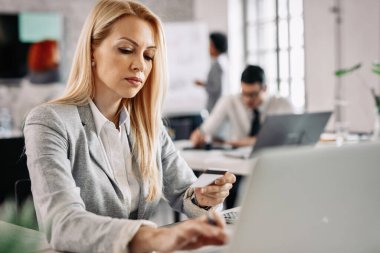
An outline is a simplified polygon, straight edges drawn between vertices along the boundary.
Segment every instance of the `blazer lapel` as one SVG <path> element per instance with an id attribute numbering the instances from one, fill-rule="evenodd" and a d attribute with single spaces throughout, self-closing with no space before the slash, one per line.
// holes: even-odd
<path id="1" fill-rule="evenodd" d="M 113 177 L 109 172 L 107 168 L 108 168 L 106 160 L 104 156 L 104 153 L 101 147 L 101 144 L 96 133 L 95 123 L 94 122 L 93 117 L 90 106 L 88 104 L 83 106 L 77 106 L 78 110 L 82 123 L 83 127 L 85 131 L 88 143 L 88 147 L 91 159 L 97 163 L 100 168 L 104 171 L 114 186 L 116 188 L 122 193 Z"/>

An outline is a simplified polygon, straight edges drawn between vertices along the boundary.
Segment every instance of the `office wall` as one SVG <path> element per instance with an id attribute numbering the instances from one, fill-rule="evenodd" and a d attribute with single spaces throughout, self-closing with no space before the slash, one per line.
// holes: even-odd
<path id="1" fill-rule="evenodd" d="M 364 63 L 362 68 L 358 71 L 341 78 L 342 96 L 348 102 L 343 117 L 346 118 L 350 131 L 367 132 L 372 130 L 374 117 L 374 102 L 369 91 L 369 87 L 373 87 L 380 93 L 380 79 L 371 72 L 371 63 L 380 59 L 380 1 L 374 0 L 341 0 L 342 17 L 341 22 L 341 44 L 336 48 L 335 23 L 335 17 L 331 10 L 335 2 L 331 0 L 304 0 L 305 40 L 305 66 L 307 101 L 307 110 L 312 111 L 328 110 L 334 108 L 334 102 L 336 79 L 333 72 L 337 69 L 337 50 L 341 49 L 341 67 L 348 67 L 360 62 Z M 334 119 L 328 125 L 329 130 L 334 130 Z"/>
<path id="2" fill-rule="evenodd" d="M 62 14 L 64 20 L 62 48 L 62 53 L 61 57 L 64 78 L 66 79 L 75 49 L 80 30 L 90 9 L 96 1 L 94 0 L 37 0 L 0 0 L 0 12 L 9 13 L 14 13 L 24 11 L 30 11 L 41 12 L 50 11 Z M 193 1 L 191 0 L 162 0 L 158 1 L 152 0 L 142 0 L 140 2 L 150 7 L 155 13 L 161 17 L 163 21 L 188 21 L 193 19 L 194 14 Z"/>
<path id="3" fill-rule="evenodd" d="M 230 66 L 229 72 L 230 84 L 230 92 L 235 93 L 240 92 L 240 78 L 242 70 L 244 66 L 243 62 L 244 58 L 243 53 L 243 37 L 242 2 L 238 0 L 194 0 L 194 20 L 205 23 L 208 27 L 209 31 L 220 31 L 226 33 L 228 36 L 229 45 L 228 54 Z"/>
<path id="4" fill-rule="evenodd" d="M 229 12 L 228 7 L 227 0 L 194 0 L 194 20 L 203 22 L 207 23 L 208 27 L 210 31 L 220 31 L 226 33 L 228 32 L 228 14 Z"/>
<path id="5" fill-rule="evenodd" d="M 355 131 L 370 131 L 373 118 L 371 114 L 372 100 L 365 85 L 373 86 L 380 93 L 380 82 L 378 77 L 370 72 L 370 63 L 380 59 L 380 0 L 342 0 L 342 67 L 347 67 L 361 61 L 363 65 L 361 70 L 341 79 L 344 86 L 343 93 L 348 102 L 347 116 L 351 129 Z M 336 68 L 335 61 L 334 16 L 331 10 L 334 0 L 304 0 L 305 22 L 305 50 L 307 105 L 307 110 L 312 111 L 333 109 L 334 103 L 334 94 L 335 78 L 333 73 Z M 240 23 L 231 28 L 231 21 L 238 19 L 240 15 L 231 16 L 231 9 L 235 9 L 234 13 L 242 12 L 235 5 L 241 1 L 229 0 L 140 0 L 160 16 L 165 21 L 189 21 L 193 20 L 207 23 L 210 30 L 220 30 L 235 35 L 229 37 L 238 38 Z M 45 0 L 0 0 L 0 12 L 39 11 L 54 11 L 62 14 L 64 18 L 64 33 L 63 44 L 62 65 L 64 69 L 64 75 L 67 75 L 81 27 L 89 11 L 95 0 L 67 0 L 63 1 Z M 230 58 L 234 66 L 240 62 L 241 52 L 233 52 L 233 48 L 241 49 L 241 46 L 230 46 Z M 232 83 L 238 85 L 239 70 L 234 72 Z M 333 120 L 329 124 L 329 129 L 333 129 Z M 241 41 L 235 41 L 233 45 L 239 45 Z"/>
<path id="6" fill-rule="evenodd" d="M 62 15 L 64 19 L 63 32 L 63 40 L 61 44 L 61 55 L 61 66 L 63 69 L 63 73 L 67 73 L 75 49 L 75 45 L 80 32 L 80 29 L 86 17 L 85 13 L 89 12 L 90 8 L 94 1 L 92 0 L 83 0 L 79 1 L 71 0 L 63 1 L 35 0 L 31 1 L 27 0 L 0 0 L 0 12 L 8 12 L 15 13 L 24 11 L 43 12 L 56 12 Z"/>

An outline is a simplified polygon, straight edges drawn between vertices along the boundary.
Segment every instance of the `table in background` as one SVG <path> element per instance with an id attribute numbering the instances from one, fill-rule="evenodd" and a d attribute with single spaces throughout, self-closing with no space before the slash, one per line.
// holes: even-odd
<path id="1" fill-rule="evenodd" d="M 175 141 L 175 144 L 181 155 L 192 169 L 196 171 L 199 171 L 210 168 L 217 168 L 228 169 L 232 173 L 236 175 L 240 175 L 244 176 L 252 173 L 255 163 L 256 159 L 244 159 L 228 157 L 223 154 L 224 150 L 183 150 L 183 148 L 191 146 L 191 142 L 188 140 L 181 140 L 179 141 Z"/>
<path id="2" fill-rule="evenodd" d="M 188 164 L 193 170 L 197 176 L 206 169 L 213 168 L 228 169 L 228 171 L 236 175 L 236 181 L 233 188 L 230 190 L 229 195 L 225 200 L 224 204 L 226 208 L 232 208 L 236 206 L 239 199 L 244 177 L 252 173 L 257 159 L 253 158 L 249 159 L 227 157 L 223 152 L 228 152 L 225 150 L 190 150 L 188 149 L 184 150 L 183 148 L 187 147 L 191 147 L 191 142 L 188 140 L 181 140 L 179 141 L 175 141 L 175 144 L 181 155 Z M 247 147 L 242 151 L 250 152 L 251 147 Z M 176 215 L 175 217 L 176 221 L 178 219 Z"/>

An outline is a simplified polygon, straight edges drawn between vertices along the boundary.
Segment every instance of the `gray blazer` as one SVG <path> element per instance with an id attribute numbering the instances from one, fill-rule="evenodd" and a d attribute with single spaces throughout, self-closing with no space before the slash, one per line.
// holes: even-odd
<path id="1" fill-rule="evenodd" d="M 137 213 L 129 215 L 129 207 L 123 196 L 121 189 L 111 175 L 107 172 L 106 161 L 97 136 L 92 114 L 89 105 L 82 106 L 50 104 L 45 104 L 34 109 L 27 117 L 24 130 L 29 173 L 31 178 L 33 195 L 39 226 L 47 235 L 48 240 L 55 249 L 73 252 L 117 252 L 127 250 L 126 246 L 143 222 L 136 219 L 149 219 L 159 200 L 149 202 L 145 201 L 148 185 L 141 180 L 136 160 L 132 162 L 136 174 L 140 181 L 141 191 Z M 198 216 L 206 211 L 192 204 L 188 197 L 188 188 L 196 178 L 184 160 L 180 157 L 167 133 L 162 125 L 160 140 L 161 145 L 157 153 L 157 160 L 160 179 L 162 183 L 164 196 L 174 209 L 185 213 L 190 217 Z M 118 240 L 121 236 L 125 239 L 123 245 L 116 245 Z M 129 140 L 133 145 L 133 137 Z"/>

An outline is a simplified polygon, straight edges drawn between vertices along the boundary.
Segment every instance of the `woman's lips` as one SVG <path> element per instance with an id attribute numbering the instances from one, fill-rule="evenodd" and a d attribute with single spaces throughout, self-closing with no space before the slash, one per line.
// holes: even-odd
<path id="1" fill-rule="evenodd" d="M 142 80 L 140 78 L 136 77 L 129 77 L 124 79 L 126 80 L 131 84 L 134 86 L 138 86 L 142 84 Z"/>

